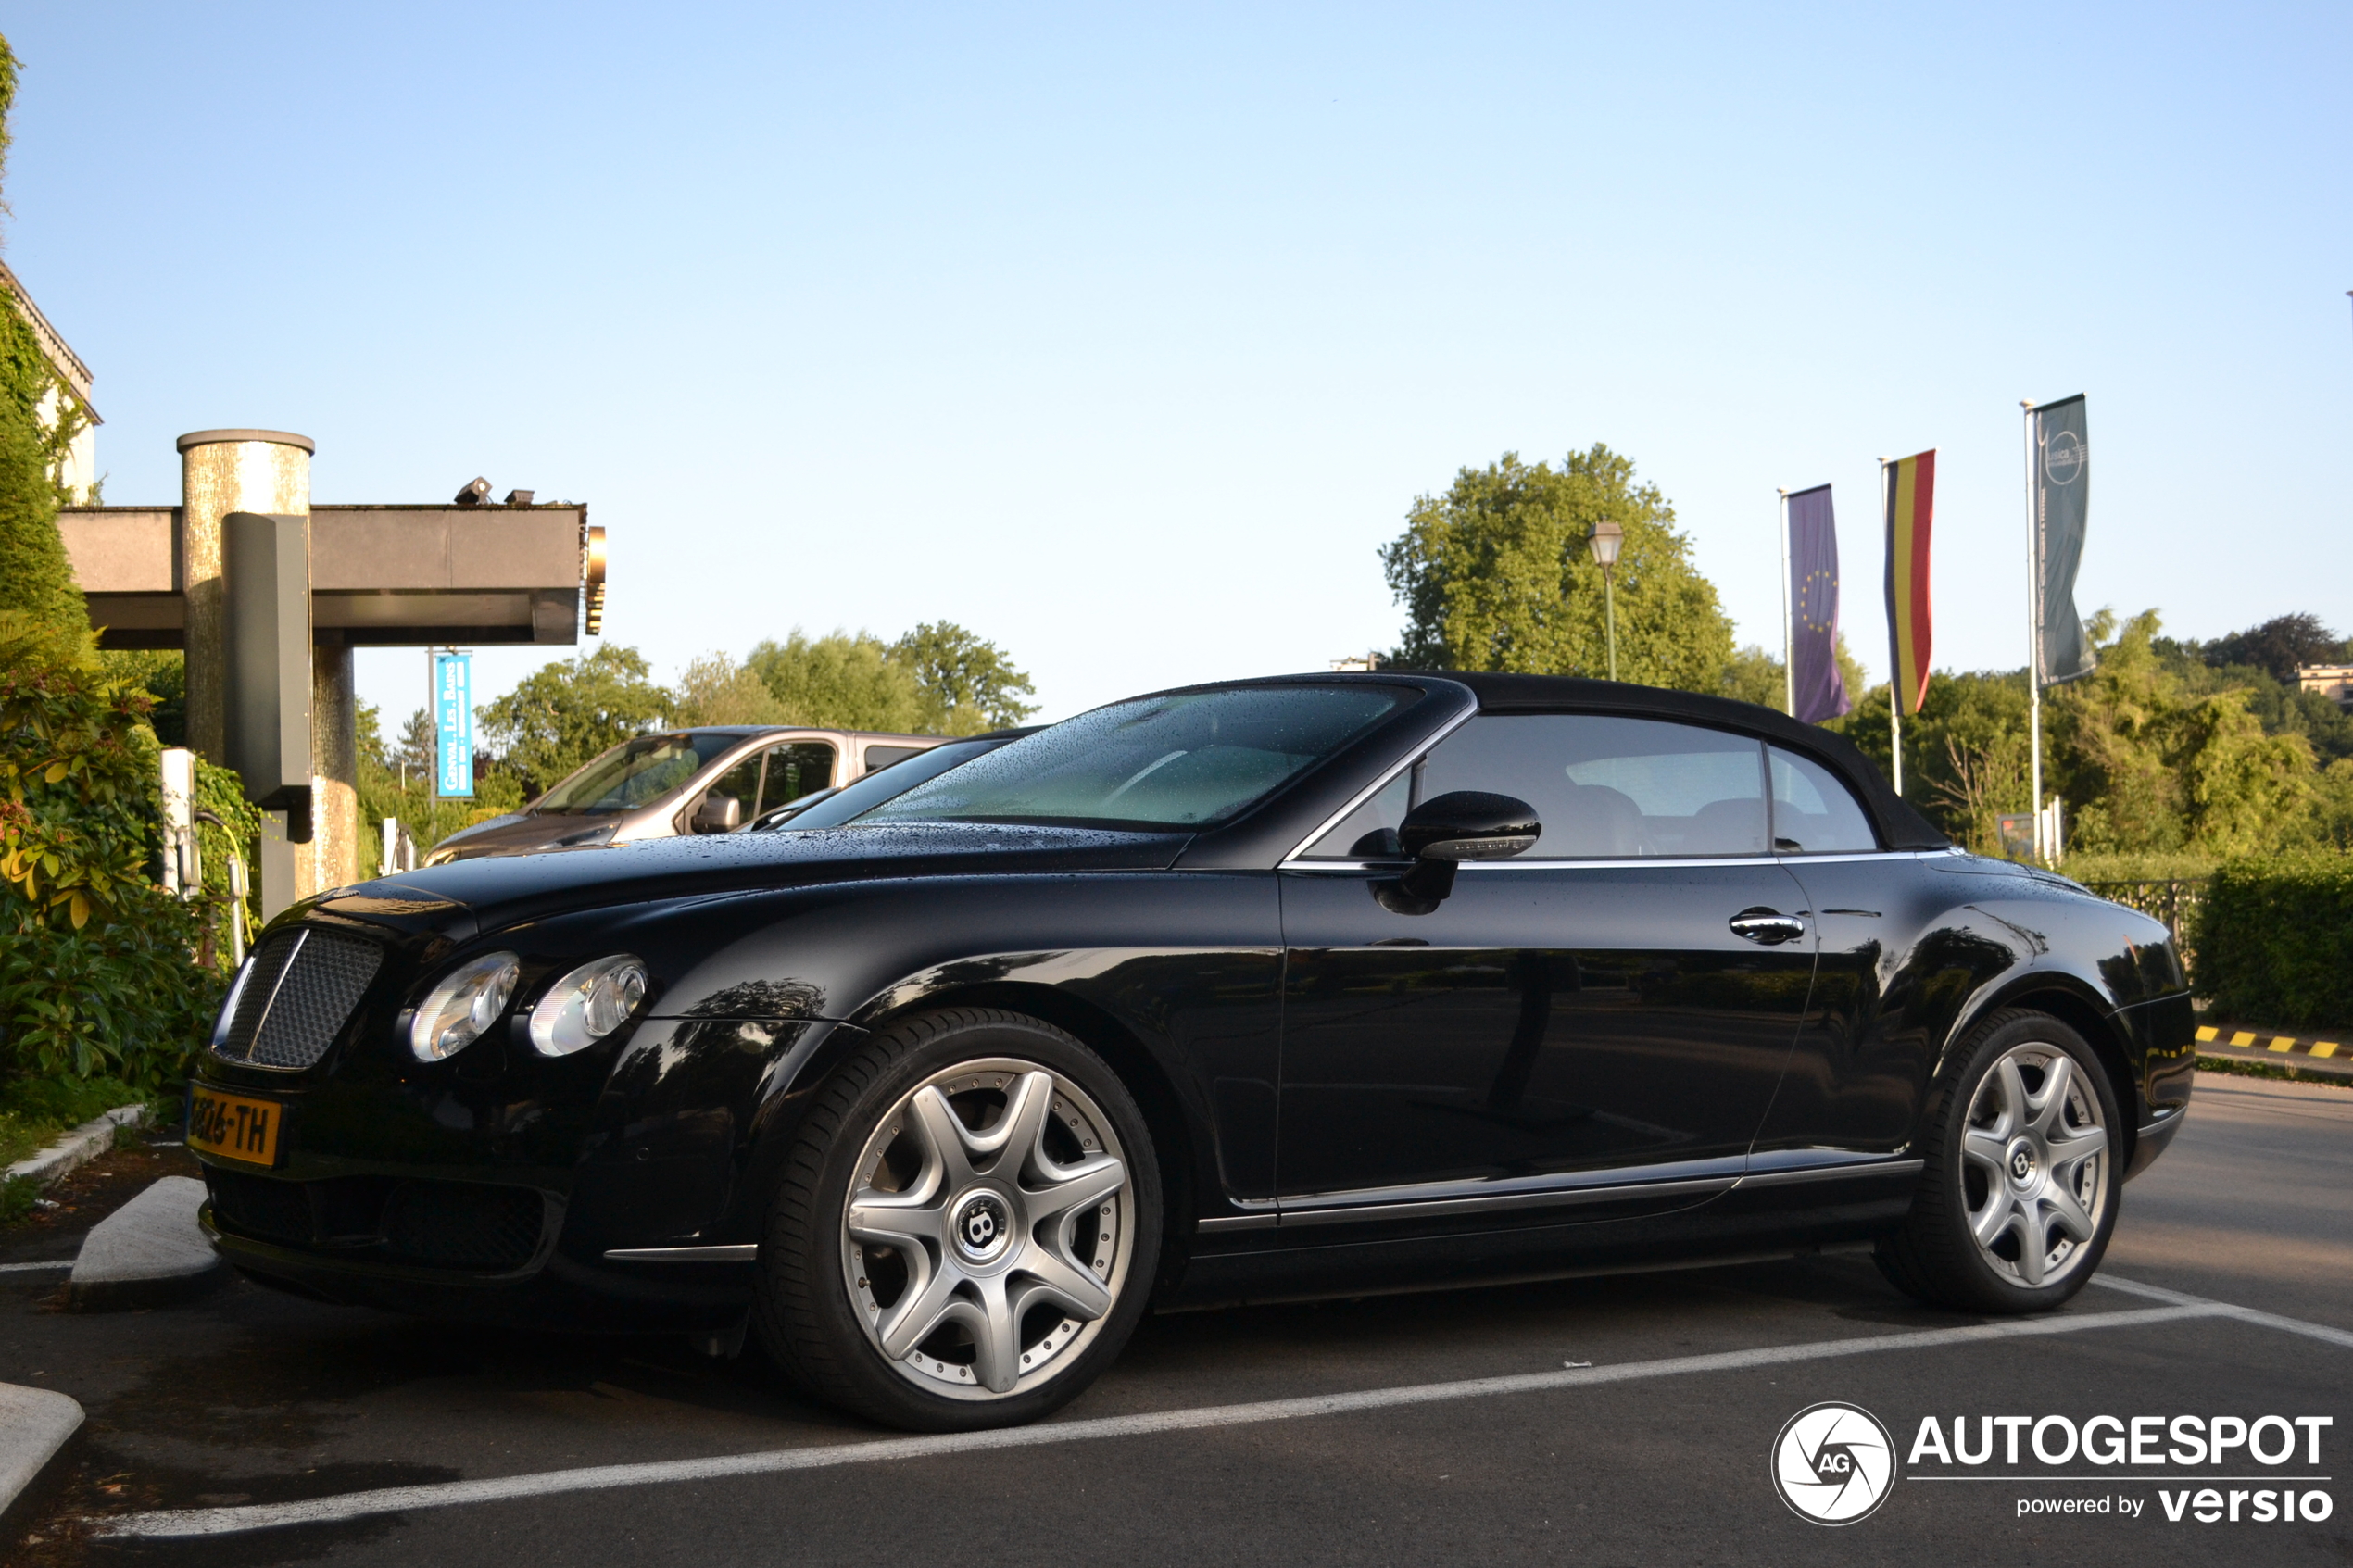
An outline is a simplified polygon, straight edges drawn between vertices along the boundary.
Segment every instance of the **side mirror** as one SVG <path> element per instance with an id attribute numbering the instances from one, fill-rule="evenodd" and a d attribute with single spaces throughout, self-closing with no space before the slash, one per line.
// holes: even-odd
<path id="1" fill-rule="evenodd" d="M 692 830 L 698 834 L 733 832 L 742 823 L 742 804 L 738 798 L 728 795 L 713 794 L 707 797 L 698 808 L 691 820 Z"/>
<path id="2" fill-rule="evenodd" d="M 1465 860 L 1504 859 L 1523 853 L 1536 844 L 1542 829 L 1534 808 L 1514 797 L 1483 792 L 1455 791 L 1426 800 L 1407 814 L 1398 831 L 1400 846 L 1414 862 L 1394 884 L 1384 904 L 1400 913 L 1428 913 L 1452 892 L 1458 863 Z"/>

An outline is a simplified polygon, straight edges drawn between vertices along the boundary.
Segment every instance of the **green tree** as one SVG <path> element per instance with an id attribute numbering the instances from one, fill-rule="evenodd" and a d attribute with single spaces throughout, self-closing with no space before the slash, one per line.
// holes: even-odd
<path id="1" fill-rule="evenodd" d="M 1696 691 L 1720 690 L 1732 657 L 1732 631 L 1713 587 L 1692 563 L 1689 538 L 1676 529 L 1673 510 L 1655 485 L 1636 483 L 1631 460 L 1600 445 L 1567 456 L 1560 467 L 1525 463 L 1513 452 L 1483 470 L 1463 469 L 1444 495 L 1417 497 L 1402 535 L 1380 550 L 1388 583 L 1409 618 L 1393 661 L 1407 667 L 1600 675 L 1607 673 L 1604 582 L 1587 542 L 1593 523 L 1612 519 L 1625 531 L 1615 583 L 1619 675 L 1629 682 Z"/>
<path id="2" fill-rule="evenodd" d="M 512 691 L 476 709 L 483 734 L 527 795 L 535 795 L 600 752 L 634 735 L 661 725 L 672 706 L 671 694 L 651 682 L 648 661 L 635 648 L 607 645 L 573 659 L 551 662 L 521 682 Z"/>
<path id="3" fill-rule="evenodd" d="M 2203 644 L 2199 650 L 2206 664 L 2218 668 L 2238 665 L 2257 667 L 2279 682 L 2294 683 L 2298 666 L 2341 663 L 2353 656 L 2353 643 L 2339 637 L 2313 613 L 2297 613 L 2277 616 L 2257 626 Z"/>
<path id="4" fill-rule="evenodd" d="M 1720 695 L 1788 712 L 1784 659 L 1761 646 L 1751 644 L 1737 649 L 1726 665 L 1718 689 Z M 1864 671 L 1854 658 L 1841 632 L 1835 638 L 1834 655 L 1842 673 L 1850 703 L 1859 703 L 1869 687 Z"/>
<path id="5" fill-rule="evenodd" d="M 996 645 L 950 621 L 920 624 L 900 637 L 891 649 L 891 661 L 912 671 L 923 703 L 919 724 L 924 733 L 951 735 L 970 734 L 1017 725 L 1037 711 L 1036 706 L 1017 699 L 1035 694 L 1032 683 Z"/>
<path id="6" fill-rule="evenodd" d="M 10 291 L 0 287 L 0 610 L 14 610 L 86 638 L 87 608 L 74 579 L 56 521 L 58 503 L 50 435 L 40 416 L 40 405 L 55 382 L 38 342 Z M 4 38 L 0 38 L 0 163 L 6 159 L 7 121 L 18 82 L 19 64 Z"/>
<path id="7" fill-rule="evenodd" d="M 2115 629 L 2112 617 L 2096 617 L 2093 630 L 2102 663 L 2093 676 L 2050 692 L 2046 699 L 2056 783 L 2076 811 L 2076 843 L 2087 851 L 2145 852 L 2187 848 L 2220 856 L 2270 847 L 2309 835 L 2316 789 L 2313 750 L 2300 734 L 2266 734 L 2241 690 L 2194 691 L 2153 647 L 2160 621 L 2156 611 L 2145 611 Z"/>
<path id="8" fill-rule="evenodd" d="M 757 672 L 721 651 L 691 660 L 673 689 L 675 703 L 672 720 L 681 726 L 778 724 L 789 722 L 784 706 Z"/>
<path id="9" fill-rule="evenodd" d="M 796 628 L 784 642 L 763 641 L 752 649 L 744 662 L 770 690 L 779 706 L 777 722 L 821 727 L 912 733 L 923 722 L 926 704 L 912 667 L 892 659 L 890 646 L 865 632 L 850 634 L 839 631 L 813 640 Z"/>
<path id="10" fill-rule="evenodd" d="M 1996 817 L 2029 809 L 2031 791 L 2027 696 L 2023 671 L 1936 672 L 1921 709 L 1903 722 L 1905 796 L 1959 843 L 1982 854 L 2001 854 Z M 1855 711 L 1827 726 L 1843 734 L 1884 771 L 1891 771 L 1889 687 L 1883 683 L 1858 694 Z"/>

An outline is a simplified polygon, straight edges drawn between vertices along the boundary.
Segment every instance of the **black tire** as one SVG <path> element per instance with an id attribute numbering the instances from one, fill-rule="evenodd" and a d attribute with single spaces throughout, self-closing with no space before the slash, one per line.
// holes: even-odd
<path id="1" fill-rule="evenodd" d="M 2026 1313 L 2051 1310 L 2070 1299 L 2096 1271 L 2117 1221 L 2123 1173 L 2122 1119 L 2108 1072 L 2082 1035 L 2054 1016 L 2007 1009 L 1987 1018 L 1953 1054 L 1934 1086 L 1934 1117 L 1920 1145 L 1924 1164 L 1919 1188 L 1902 1229 L 1879 1243 L 1875 1258 L 1884 1276 L 1900 1290 L 1929 1305 L 1977 1313 Z M 2058 1141 L 2042 1138 L 2030 1123 L 2049 1102 L 2052 1072 L 2067 1074 L 2050 1126 Z M 2105 1146 L 2086 1155 L 2084 1125 L 2095 1106 Z M 1972 1221 L 2008 1226 L 1982 1246 Z M 2030 1235 L 2051 1242 L 2037 1261 L 2028 1261 Z M 2014 1111 L 2003 1109 L 2022 1085 L 2025 1092 Z M 2020 1071 L 1994 1084 L 2007 1061 Z M 2071 1232 L 2087 1222 L 2090 1235 L 2079 1239 Z M 2007 1152 L 1988 1167 L 1996 1145 Z M 2038 1056 L 2045 1076 L 2032 1079 Z"/>
<path id="2" fill-rule="evenodd" d="M 1118 1354 L 1147 1305 L 1162 1245 L 1161 1180 L 1145 1118 L 1116 1074 L 1080 1041 L 1047 1022 L 1005 1010 L 958 1008 L 913 1015 L 880 1031 L 829 1075 L 797 1134 L 766 1223 L 754 1320 L 763 1344 L 794 1382 L 832 1405 L 886 1424 L 916 1431 L 961 1431 L 1028 1423 L 1076 1398 Z M 1002 1161 L 1022 1157 L 1010 1148 L 961 1182 L 945 1164 L 934 1188 L 905 1177 L 905 1190 L 939 1192 L 937 1213 L 923 1210 L 937 1236 L 920 1245 L 928 1261 L 910 1267 L 893 1248 L 874 1250 L 848 1231 L 853 1181 L 888 1177 L 960 1137 L 925 1133 L 917 1091 L 937 1088 L 974 1139 L 1002 1130 L 1015 1113 L 1014 1095 L 1034 1083 L 1024 1068 L 1044 1073 L 1053 1086 L 1036 1148 L 1074 1171 L 1092 1160 L 1099 1185 L 1113 1156 L 1125 1161 L 1125 1185 L 1051 1219 L 1030 1220 L 1022 1194 L 1060 1192 L 1034 1161 L 1006 1177 Z M 987 1321 L 1011 1323 L 1013 1338 L 1044 1363 L 1001 1392 L 982 1386 L 992 1368 L 1013 1366 L 1011 1355 L 988 1358 L 980 1331 L 947 1323 L 898 1358 L 887 1354 L 880 1336 L 899 1300 L 883 1276 L 897 1271 L 901 1293 L 924 1281 L 972 1295 L 971 1313 L 987 1316 L 981 1283 L 960 1281 L 956 1269 L 995 1270 L 1000 1297 L 1011 1297 L 1015 1279 L 1042 1304 Z M 1085 1282 L 1098 1270 L 1111 1300 L 1107 1311 L 1085 1320 L 1020 1265 L 1032 1258 L 1042 1270 L 1076 1258 Z M 993 1218 L 1002 1226 L 999 1260 L 975 1263 L 950 1249 Z M 1090 1261 L 1073 1249 L 1101 1223 L 1102 1258 Z M 1057 1320 L 1038 1341 L 1022 1336 L 1038 1322 Z M 1101 1139 L 1081 1155 L 1081 1130 Z M 1005 1198 L 990 1210 L 983 1184 Z"/>

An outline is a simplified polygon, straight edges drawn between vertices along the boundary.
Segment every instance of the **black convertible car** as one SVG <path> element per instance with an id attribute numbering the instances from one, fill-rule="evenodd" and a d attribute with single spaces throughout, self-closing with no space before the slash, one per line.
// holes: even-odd
<path id="1" fill-rule="evenodd" d="M 2191 1088 L 2194 1029 L 2180 959 L 2164 927 L 2056 876 L 1955 851 L 1843 740 L 1747 704 L 1544 676 L 1378 673 L 1211 684 L 1115 704 L 1002 746 L 830 828 L 462 862 L 321 895 L 274 921 L 231 993 L 191 1096 L 215 1242 L 249 1276 L 323 1298 L 543 1325 L 686 1331 L 723 1353 L 752 1325 L 776 1361 L 820 1396 L 884 1422 L 934 1430 L 1029 1420 L 1066 1401 L 1109 1362 L 1146 1309 L 1423 1287 L 1873 1244 L 1890 1279 L 1920 1299 L 1972 1311 L 2039 1311 L 2067 1299 L 2097 1267 L 2128 1179 L 2178 1132 Z"/>

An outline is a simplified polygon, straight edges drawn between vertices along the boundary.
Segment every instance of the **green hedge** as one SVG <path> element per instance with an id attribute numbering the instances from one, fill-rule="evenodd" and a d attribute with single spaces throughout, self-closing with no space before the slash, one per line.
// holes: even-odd
<path id="1" fill-rule="evenodd" d="M 2224 1020 L 2282 1027 L 2337 1030 L 2353 1026 L 2353 854 L 2321 852 L 2226 862 L 2212 877 L 2197 922 L 2196 988 Z"/>

